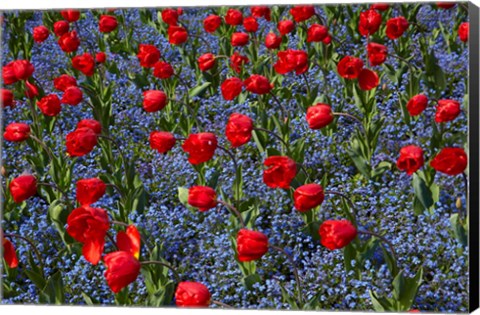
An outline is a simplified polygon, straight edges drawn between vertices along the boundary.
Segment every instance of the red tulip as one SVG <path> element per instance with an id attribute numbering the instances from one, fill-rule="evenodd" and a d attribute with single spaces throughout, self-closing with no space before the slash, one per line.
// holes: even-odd
<path id="1" fill-rule="evenodd" d="M 265 45 L 267 49 L 275 49 L 279 48 L 282 42 L 282 38 L 274 33 L 272 32 L 271 32 L 267 34 L 265 40 Z"/>
<path id="2" fill-rule="evenodd" d="M 73 106 L 77 105 L 82 101 L 83 97 L 83 93 L 79 88 L 75 86 L 71 86 L 66 89 L 61 101 L 64 104 L 74 105 Z"/>
<path id="3" fill-rule="evenodd" d="M 4 238 L 3 239 L 2 243 L 3 249 L 3 257 L 5 261 L 9 268 L 17 268 L 19 263 L 18 260 L 15 249 L 13 245 L 8 239 Z"/>
<path id="4" fill-rule="evenodd" d="M 443 99 L 438 101 L 438 105 L 436 109 L 435 120 L 437 123 L 448 122 L 453 120 L 461 113 L 460 104 L 458 101 L 446 99 Z"/>
<path id="5" fill-rule="evenodd" d="M 74 29 L 73 31 L 63 34 L 58 40 L 58 44 L 62 50 L 63 51 L 67 53 L 76 52 L 77 50 L 80 45 L 80 40 L 77 35 L 77 33 Z"/>
<path id="6" fill-rule="evenodd" d="M 218 203 L 216 194 L 215 190 L 209 187 L 205 186 L 194 186 L 189 189 L 188 200 L 188 204 L 193 207 L 198 208 L 200 212 L 204 212 L 212 208 L 216 207 Z"/>
<path id="7" fill-rule="evenodd" d="M 310 129 L 314 130 L 323 128 L 330 124 L 334 120 L 334 116 L 330 106 L 327 104 L 322 103 L 318 103 L 312 106 L 307 109 L 306 119 L 308 123 Z"/>
<path id="8" fill-rule="evenodd" d="M 15 62 L 11 62 L 2 67 L 2 72 L 3 84 L 5 85 L 9 85 L 14 83 L 18 81 L 18 80 L 15 75 L 15 73 L 13 67 L 13 63 Z"/>
<path id="9" fill-rule="evenodd" d="M 253 125 L 253 121 L 248 116 L 237 113 L 233 113 L 229 118 L 227 123 L 225 132 L 227 139 L 231 142 L 231 146 L 234 148 L 238 147 L 246 143 L 251 139 L 252 135 Z"/>
<path id="10" fill-rule="evenodd" d="M 237 73 L 241 73 L 241 70 L 245 64 L 249 62 L 249 59 L 245 56 L 240 55 L 238 52 L 235 52 L 230 58 L 230 65 Z"/>
<path id="11" fill-rule="evenodd" d="M 89 128 L 93 130 L 97 135 L 101 134 L 102 130 L 102 128 L 101 124 L 97 120 L 91 119 L 83 119 L 78 122 L 76 127 L 77 129 L 84 128 Z"/>
<path id="12" fill-rule="evenodd" d="M 357 230 L 351 222 L 347 220 L 327 220 L 321 224 L 319 229 L 319 233 L 321 240 L 321 244 L 327 248 L 331 250 L 340 249 L 348 245 L 357 235 Z"/>
<path id="13" fill-rule="evenodd" d="M 160 61 L 156 63 L 155 62 L 154 68 L 153 75 L 158 78 L 163 79 L 167 79 L 171 77 L 174 73 L 174 69 L 173 68 L 169 63 Z"/>
<path id="14" fill-rule="evenodd" d="M 461 23 L 458 29 L 458 33 L 459 37 L 462 42 L 466 42 L 468 41 L 469 33 L 469 22 L 465 22 Z"/>
<path id="15" fill-rule="evenodd" d="M 268 167 L 264 171 L 263 176 L 263 180 L 265 184 L 269 187 L 274 188 L 278 188 L 289 189 L 291 181 L 296 177 L 297 169 L 296 162 L 290 158 L 286 156 L 269 156 L 264 162 L 264 166 Z"/>
<path id="16" fill-rule="evenodd" d="M 301 212 L 305 212 L 322 204 L 325 198 L 323 187 L 318 184 L 313 183 L 307 184 L 301 186 L 296 189 L 293 196 L 294 200 L 294 205 L 297 210 Z"/>
<path id="17" fill-rule="evenodd" d="M 391 39 L 396 39 L 403 35 L 403 34 L 407 29 L 409 25 L 408 21 L 402 16 L 394 18 L 392 18 L 386 22 L 386 35 Z"/>
<path id="18" fill-rule="evenodd" d="M 309 68 L 308 61 L 308 55 L 305 51 L 289 49 L 285 51 L 281 51 L 277 54 L 279 59 L 274 66 L 275 71 L 280 74 L 285 74 L 291 71 L 295 71 L 296 75 L 304 74 Z"/>
<path id="19" fill-rule="evenodd" d="M 28 81 L 25 81 L 25 86 L 26 88 L 24 93 L 27 98 L 32 99 L 38 96 L 39 94 L 38 87 Z"/>
<path id="20" fill-rule="evenodd" d="M 363 68 L 363 61 L 360 59 L 355 57 L 349 56 L 345 56 L 345 57 L 341 59 L 337 65 L 337 70 L 340 76 L 346 79 L 356 79 L 359 75 L 361 71 Z"/>
<path id="21" fill-rule="evenodd" d="M 35 42 L 40 43 L 44 42 L 49 36 L 50 34 L 50 32 L 47 27 L 46 27 L 42 25 L 40 26 L 38 26 L 33 29 L 33 38 Z"/>
<path id="22" fill-rule="evenodd" d="M 55 35 L 58 37 L 60 37 L 65 34 L 69 31 L 69 24 L 67 21 L 61 20 L 63 21 L 59 21 L 55 22 L 53 26 Z"/>
<path id="23" fill-rule="evenodd" d="M 263 94 L 267 94 L 272 90 L 273 86 L 266 77 L 257 74 L 253 74 L 243 82 L 245 86 L 248 91 L 253 93 L 262 95 Z"/>
<path id="24" fill-rule="evenodd" d="M 161 15 L 163 22 L 167 23 L 168 25 L 175 26 L 177 25 L 178 21 L 179 14 L 178 14 L 177 10 L 171 9 L 166 9 L 162 11 Z"/>
<path id="25" fill-rule="evenodd" d="M 50 94 L 37 101 L 37 105 L 42 113 L 47 116 L 53 117 L 59 114 L 61 110 L 61 107 L 60 100 L 57 95 L 53 94 Z"/>
<path id="26" fill-rule="evenodd" d="M 281 35 L 283 36 L 293 31 L 295 27 L 294 22 L 290 20 L 283 20 L 279 22 L 278 23 L 277 28 Z"/>
<path id="27" fill-rule="evenodd" d="M 140 272 L 141 267 L 140 263 L 131 253 L 124 251 L 117 251 L 112 253 L 108 254 L 104 257 L 104 261 L 107 268 L 104 275 L 106 279 L 109 286 L 114 293 L 118 293 L 125 287 L 136 280 Z"/>
<path id="28" fill-rule="evenodd" d="M 75 78 L 71 76 L 64 74 L 62 74 L 62 75 L 54 79 L 54 81 L 53 81 L 55 89 L 65 92 L 67 88 L 73 86 L 77 86 L 77 82 Z"/>
<path id="29" fill-rule="evenodd" d="M 293 17 L 296 22 L 300 22 L 305 21 L 312 17 L 314 14 L 315 16 L 315 10 L 314 6 L 308 5 L 298 5 L 290 9 L 290 13 Z"/>
<path id="30" fill-rule="evenodd" d="M 312 24 L 309 28 L 307 32 L 307 42 L 321 42 L 328 34 L 328 28 L 322 25 L 318 24 Z"/>
<path id="31" fill-rule="evenodd" d="M 88 178 L 86 179 L 82 179 L 77 181 L 76 186 L 76 198 L 81 206 L 88 206 L 96 202 L 105 194 L 106 190 L 106 185 L 101 179 L 97 178 Z"/>
<path id="32" fill-rule="evenodd" d="M 92 129 L 88 128 L 80 128 L 70 133 L 66 137 L 66 142 L 67 154 L 70 156 L 83 156 L 91 152 L 97 143 L 97 135 Z"/>
<path id="33" fill-rule="evenodd" d="M 370 90 L 378 86 L 379 82 L 379 78 L 376 72 L 372 70 L 368 69 L 362 69 L 358 77 L 358 81 L 359 85 L 362 90 Z"/>
<path id="34" fill-rule="evenodd" d="M 96 53 L 95 57 L 95 61 L 98 63 L 104 63 L 106 60 L 106 54 L 103 52 L 99 52 L 97 53 Z"/>
<path id="35" fill-rule="evenodd" d="M 214 67 L 215 63 L 215 55 L 211 53 L 207 53 L 202 55 L 196 60 L 198 61 L 200 70 L 204 72 L 209 70 Z"/>
<path id="36" fill-rule="evenodd" d="M 35 69 L 33 65 L 27 60 L 16 60 L 12 62 L 13 71 L 17 80 L 27 80 L 33 73 Z"/>
<path id="37" fill-rule="evenodd" d="M 189 154 L 188 160 L 191 164 L 195 165 L 203 163 L 208 161 L 212 158 L 217 147 L 217 137 L 212 133 L 205 132 L 201 133 L 195 134 L 190 134 L 184 142 L 182 146 L 183 150 Z"/>
<path id="38" fill-rule="evenodd" d="M 158 151 L 160 153 L 164 154 L 171 150 L 174 146 L 176 144 L 176 140 L 174 136 L 174 135 L 169 132 L 157 131 L 152 131 L 149 138 L 151 148 Z"/>
<path id="39" fill-rule="evenodd" d="M 10 107 L 14 107 L 14 98 L 13 94 L 10 90 L 4 89 L 0 89 L 0 100 L 3 108 L 10 106 Z"/>
<path id="40" fill-rule="evenodd" d="M 149 90 L 143 92 L 143 107 L 146 112 L 154 112 L 158 111 L 162 109 L 166 106 L 167 102 L 167 98 L 166 94 L 162 91 L 156 90 Z"/>
<path id="41" fill-rule="evenodd" d="M 115 16 L 107 15 L 101 15 L 99 22 L 99 31 L 103 33 L 109 33 L 115 30 L 118 26 L 118 22 Z"/>
<path id="42" fill-rule="evenodd" d="M 260 232 L 244 229 L 240 229 L 237 236 L 237 244 L 238 260 L 242 262 L 247 262 L 259 259 L 268 251 L 268 240 L 267 236 Z"/>
<path id="43" fill-rule="evenodd" d="M 359 31 L 362 36 L 369 36 L 375 34 L 378 30 L 382 22 L 382 17 L 376 10 L 370 9 L 369 10 L 361 12 L 360 15 L 359 21 L 358 28 Z"/>
<path id="44" fill-rule="evenodd" d="M 403 147 L 400 151 L 400 155 L 397 161 L 397 165 L 398 169 L 404 171 L 409 175 L 411 175 L 423 166 L 424 164 L 423 150 L 419 147 L 414 145 L 410 145 Z"/>
<path id="45" fill-rule="evenodd" d="M 369 61 L 371 66 L 375 66 L 380 65 L 384 63 L 387 57 L 388 53 L 387 47 L 377 43 L 371 42 L 367 44 L 367 49 Z"/>
<path id="46" fill-rule="evenodd" d="M 436 170 L 451 176 L 455 176 L 464 172 L 468 164 L 468 158 L 466 152 L 461 148 L 443 148 L 440 153 L 436 155 L 430 163 L 430 166 Z"/>
<path id="47" fill-rule="evenodd" d="M 243 13 L 238 10 L 233 9 L 229 9 L 226 14 L 225 17 L 225 22 L 229 25 L 233 26 L 237 25 L 241 25 L 243 21 Z"/>
<path id="48" fill-rule="evenodd" d="M 220 26 L 222 22 L 221 18 L 217 15 L 213 14 L 205 18 L 203 23 L 205 31 L 209 33 L 214 33 Z"/>
<path id="49" fill-rule="evenodd" d="M 23 175 L 19 176 L 11 181 L 9 185 L 10 194 L 11 194 L 13 198 L 15 203 L 20 203 L 35 195 L 37 192 L 37 183 L 36 178 L 32 175 L 26 174 L 28 175 Z"/>
<path id="50" fill-rule="evenodd" d="M 437 7 L 444 9 L 450 9 L 454 7 L 456 3 L 452 2 L 436 2 Z"/>
<path id="51" fill-rule="evenodd" d="M 243 25 L 246 31 L 249 32 L 256 32 L 258 29 L 259 25 L 255 17 L 251 16 L 246 18 L 243 21 Z"/>
<path id="52" fill-rule="evenodd" d="M 70 9 L 69 10 L 65 10 L 61 11 L 61 14 L 64 19 L 69 22 L 76 22 L 80 17 L 80 13 L 78 10 Z"/>
<path id="53" fill-rule="evenodd" d="M 83 55 L 79 55 L 75 56 L 72 60 L 72 64 L 75 69 L 78 70 L 87 76 L 91 76 L 94 74 L 95 68 L 95 61 L 93 57 L 93 56 L 88 53 L 84 53 Z"/>
<path id="54" fill-rule="evenodd" d="M 206 286 L 202 284 L 197 282 L 193 282 L 183 281 L 178 284 L 175 294 L 175 301 L 177 306 L 182 307 L 208 307 L 210 303 L 211 295 Z"/>
<path id="55" fill-rule="evenodd" d="M 262 17 L 269 21 L 271 20 L 271 11 L 269 7 L 265 6 L 252 6 L 251 8 L 250 6 L 251 15 L 256 18 L 260 18 Z"/>
<path id="56" fill-rule="evenodd" d="M 160 52 L 155 46 L 151 45 L 144 44 L 140 44 L 139 47 L 137 56 L 140 62 L 140 66 L 150 68 L 152 67 L 158 62 L 161 56 Z"/>
<path id="57" fill-rule="evenodd" d="M 249 35 L 247 33 L 239 32 L 235 32 L 237 33 L 233 33 L 231 37 L 231 42 L 232 46 L 244 46 L 248 44 L 249 39 Z"/>
<path id="58" fill-rule="evenodd" d="M 425 95 L 421 94 L 420 94 L 413 96 L 409 101 L 406 106 L 408 112 L 409 112 L 410 116 L 416 116 L 421 114 L 426 108 L 428 104 L 428 99 Z"/>
<path id="59" fill-rule="evenodd" d="M 236 98 L 242 91 L 243 83 L 239 78 L 233 77 L 225 80 L 221 85 L 221 91 L 222 95 L 225 100 L 232 100 Z"/>
<path id="60" fill-rule="evenodd" d="M 180 26 L 176 26 L 170 25 L 168 28 L 168 37 L 169 43 L 176 45 L 179 45 L 187 41 L 188 37 L 188 33 L 187 33 L 186 29 Z"/>
<path id="61" fill-rule="evenodd" d="M 30 128 L 28 124 L 22 123 L 10 123 L 10 124 L 6 126 L 3 136 L 5 140 L 15 142 L 20 142 L 24 141 L 28 139 L 30 135 Z"/>
<path id="62" fill-rule="evenodd" d="M 117 246 L 120 251 L 128 252 L 132 255 L 138 260 L 140 256 L 141 242 L 141 237 L 139 231 L 134 225 L 130 225 L 126 228 L 126 232 L 122 231 L 118 232 L 117 237 Z"/>
<path id="63" fill-rule="evenodd" d="M 389 4 L 387 3 L 375 3 L 370 5 L 370 9 L 373 9 L 379 11 L 384 11 L 388 10 L 389 6 Z"/>
<path id="64" fill-rule="evenodd" d="M 67 219 L 67 233 L 77 241 L 83 244 L 82 253 L 85 259 L 94 265 L 98 264 L 105 245 L 105 237 L 109 228 L 109 221 L 107 213 L 104 209 L 98 208 L 94 208 L 87 206 L 83 206 L 73 210 L 69 215 Z"/>

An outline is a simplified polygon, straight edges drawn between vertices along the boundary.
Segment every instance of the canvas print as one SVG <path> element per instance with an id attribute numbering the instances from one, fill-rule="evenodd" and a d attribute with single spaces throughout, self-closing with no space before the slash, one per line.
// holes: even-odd
<path id="1" fill-rule="evenodd" d="M 324 4 L 190 7 L 74 9 L 34 11 L 4 11 L 1 18 L 2 118 L 2 304 L 118 305 L 122 306 L 423 312 L 467 312 L 470 308 L 469 193 L 470 161 L 468 136 L 469 106 L 469 40 L 470 12 L 468 3 L 421 2 L 411 3 Z"/>

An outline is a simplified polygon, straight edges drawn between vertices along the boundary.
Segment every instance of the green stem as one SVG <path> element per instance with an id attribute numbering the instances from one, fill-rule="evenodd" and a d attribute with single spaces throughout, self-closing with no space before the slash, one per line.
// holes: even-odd
<path id="1" fill-rule="evenodd" d="M 158 261 L 143 261 L 139 263 L 142 265 L 154 264 L 163 266 L 167 268 L 172 271 L 177 282 L 178 283 L 182 282 L 181 281 L 181 279 L 176 269 L 172 266 L 170 264 Z"/>
<path id="2" fill-rule="evenodd" d="M 297 288 L 298 299 L 301 304 L 303 304 L 302 284 L 299 276 L 297 267 L 296 266 L 292 256 L 290 255 L 282 248 L 272 245 L 269 244 L 269 247 L 282 253 L 286 256 L 293 268 L 293 272 L 297 283 L 298 289 Z"/>

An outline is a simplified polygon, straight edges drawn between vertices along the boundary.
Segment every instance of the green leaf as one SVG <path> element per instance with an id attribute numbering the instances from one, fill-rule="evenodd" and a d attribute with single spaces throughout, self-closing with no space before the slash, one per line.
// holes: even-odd
<path id="1" fill-rule="evenodd" d="M 189 91 L 189 96 L 192 98 L 196 96 L 198 96 L 205 92 L 207 89 L 211 84 L 211 82 L 206 82 L 200 85 L 195 87 Z"/>
<path id="2" fill-rule="evenodd" d="M 178 197 L 180 201 L 183 205 L 188 205 L 188 197 L 189 189 L 184 187 L 178 187 Z"/>
<path id="3" fill-rule="evenodd" d="M 414 191 L 415 195 L 424 207 L 424 208 L 428 210 L 434 203 L 431 191 L 430 190 L 427 186 L 423 178 L 422 178 L 414 172 L 412 183 L 413 183 Z"/>

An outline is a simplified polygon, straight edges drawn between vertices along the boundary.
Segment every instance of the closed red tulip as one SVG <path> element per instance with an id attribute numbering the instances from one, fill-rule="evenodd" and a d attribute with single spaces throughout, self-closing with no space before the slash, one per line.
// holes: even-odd
<path id="1" fill-rule="evenodd" d="M 289 50 L 278 52 L 278 60 L 274 66 L 275 71 L 280 74 L 285 74 L 294 70 L 297 76 L 304 73 L 309 69 L 308 60 L 308 55 L 305 51 L 299 50 L 287 49 Z"/>
<path id="2" fill-rule="evenodd" d="M 267 34 L 265 40 L 265 45 L 267 49 L 275 49 L 279 48 L 282 42 L 282 38 L 274 33 L 272 32 L 271 32 Z"/>
<path id="3" fill-rule="evenodd" d="M 161 15 L 163 22 L 167 23 L 169 25 L 176 26 L 178 22 L 179 15 L 177 10 L 171 9 L 166 9 L 162 11 Z"/>
<path id="4" fill-rule="evenodd" d="M 97 54 L 96 52 L 95 59 L 96 63 L 100 63 L 100 64 L 105 62 L 106 60 L 106 54 L 103 52 L 98 52 Z"/>
<path id="5" fill-rule="evenodd" d="M 12 91 L 5 89 L 0 89 L 0 101 L 2 105 L 2 108 L 9 107 L 14 107 L 14 96 L 12 92 Z"/>
<path id="6" fill-rule="evenodd" d="M 458 33 L 459 37 L 462 42 L 467 42 L 469 37 L 469 22 L 464 22 L 462 23 L 461 23 L 458 29 Z"/>
<path id="7" fill-rule="evenodd" d="M 115 16 L 107 15 L 101 15 L 100 19 L 99 20 L 99 31 L 103 33 L 109 33 L 115 30 L 118 26 L 118 22 Z"/>
<path id="8" fill-rule="evenodd" d="M 47 116 L 51 117 L 56 116 L 60 113 L 61 109 L 61 105 L 60 100 L 57 95 L 53 94 L 50 94 L 37 101 L 37 105 L 42 113 Z"/>
<path id="9" fill-rule="evenodd" d="M 375 66 L 380 65 L 384 63 L 387 57 L 388 53 L 387 47 L 378 43 L 370 42 L 367 46 L 367 50 L 369 61 L 371 66 Z"/>
<path id="10" fill-rule="evenodd" d="M 328 34 L 328 28 L 322 25 L 318 24 L 313 24 L 308 28 L 307 35 L 307 42 L 321 42 Z"/>
<path id="11" fill-rule="evenodd" d="M 180 26 L 176 26 L 170 25 L 167 32 L 168 33 L 168 37 L 169 43 L 176 45 L 179 45 L 187 41 L 188 37 L 188 33 L 187 33 L 186 29 Z"/>
<path id="12" fill-rule="evenodd" d="M 215 207 L 218 203 L 216 194 L 215 190 L 209 187 L 205 186 L 194 186 L 189 189 L 188 198 L 188 204 L 193 207 L 198 208 L 200 212 L 204 212 Z"/>
<path id="13" fill-rule="evenodd" d="M 232 100 L 236 98 L 242 91 L 243 83 L 239 78 L 233 77 L 225 80 L 221 85 L 221 91 L 222 95 L 225 100 Z"/>
<path id="14" fill-rule="evenodd" d="M 271 19 L 271 11 L 269 7 L 267 6 L 252 6 L 251 8 L 250 6 L 251 15 L 256 18 L 265 18 L 265 20 L 270 21 Z"/>
<path id="15" fill-rule="evenodd" d="M 237 236 L 237 246 L 238 260 L 242 262 L 247 262 L 260 259 L 268 250 L 268 237 L 264 234 L 260 232 L 246 229 L 240 229 Z"/>
<path id="16" fill-rule="evenodd" d="M 75 78 L 66 74 L 63 74 L 53 80 L 54 85 L 55 89 L 59 90 L 60 91 L 65 92 L 68 87 L 77 86 L 77 82 Z"/>
<path id="17" fill-rule="evenodd" d="M 293 195 L 294 201 L 294 205 L 297 210 L 301 212 L 305 212 L 322 204 L 325 198 L 323 187 L 318 184 L 313 183 L 309 184 L 306 184 L 299 187 L 295 190 Z"/>
<path id="18" fill-rule="evenodd" d="M 264 162 L 264 166 L 268 167 L 264 171 L 263 176 L 263 180 L 266 185 L 271 188 L 278 188 L 289 189 L 291 181 L 296 177 L 297 169 L 296 162 L 290 158 L 286 156 L 269 156 Z"/>
<path id="19" fill-rule="evenodd" d="M 69 215 L 67 219 L 67 227 L 66 229 L 67 233 L 77 241 L 83 244 L 82 253 L 86 260 L 95 265 L 99 262 L 104 249 L 105 241 L 105 237 L 109 228 L 109 221 L 107 213 L 104 209 L 86 206 L 82 206 L 73 210 Z"/>
<path id="20" fill-rule="evenodd" d="M 151 132 L 149 137 L 150 147 L 153 149 L 158 151 L 159 153 L 164 154 L 171 150 L 175 145 L 176 143 L 176 139 L 173 134 L 169 132 L 159 131 L 154 131 L 152 132 Z"/>
<path id="21" fill-rule="evenodd" d="M 315 10 L 314 6 L 310 5 L 298 5 L 290 9 L 290 13 L 293 17 L 294 19 L 297 23 L 305 21 L 312 17 L 314 14 L 315 16 Z"/>
<path id="22" fill-rule="evenodd" d="M 3 84 L 5 85 L 9 85 L 14 83 L 18 81 L 18 80 L 15 75 L 15 73 L 13 67 L 13 62 L 11 62 L 2 67 L 2 74 Z"/>
<path id="23" fill-rule="evenodd" d="M 448 175 L 453 176 L 460 174 L 464 172 L 468 164 L 468 156 L 462 148 L 443 148 L 433 159 L 430 163 L 431 167 L 440 172 Z"/>
<path id="24" fill-rule="evenodd" d="M 259 25 L 255 17 L 251 16 L 250 17 L 246 17 L 243 21 L 243 25 L 246 31 L 249 32 L 256 32 L 258 29 Z"/>
<path id="25" fill-rule="evenodd" d="M 249 62 L 249 59 L 245 56 L 240 55 L 238 52 L 235 52 L 230 58 L 230 65 L 237 73 L 241 73 L 241 70 L 245 64 Z"/>
<path id="26" fill-rule="evenodd" d="M 53 26 L 54 30 L 54 34 L 58 37 L 60 37 L 65 34 L 69 31 L 69 24 L 67 21 L 61 20 L 63 21 L 59 21 L 55 22 Z"/>
<path id="27" fill-rule="evenodd" d="M 358 77 L 358 81 L 359 85 L 362 90 L 370 90 L 377 87 L 379 83 L 379 79 L 378 75 L 375 71 L 368 69 L 363 69 L 360 73 Z"/>
<path id="28" fill-rule="evenodd" d="M 189 154 L 188 160 L 191 164 L 195 165 L 203 163 L 209 161 L 213 156 L 217 147 L 217 137 L 212 133 L 205 132 L 201 133 L 195 134 L 190 134 L 183 144 L 182 146 L 183 150 Z"/>
<path id="29" fill-rule="evenodd" d="M 93 57 L 93 56 L 88 53 L 83 53 L 85 54 L 75 56 L 72 60 L 72 64 L 75 69 L 78 70 L 87 76 L 91 76 L 94 74 L 95 68 L 95 61 Z"/>
<path id="30" fill-rule="evenodd" d="M 13 71 L 17 80 L 26 80 L 30 77 L 31 77 L 35 69 L 33 65 L 27 60 L 16 60 L 12 63 Z"/>
<path id="31" fill-rule="evenodd" d="M 210 303 L 211 295 L 207 287 L 199 282 L 195 282 L 183 281 L 178 284 L 175 294 L 175 302 L 178 307 L 208 307 Z"/>
<path id="32" fill-rule="evenodd" d="M 397 161 L 397 165 L 398 169 L 404 171 L 409 175 L 411 175 L 419 169 L 424 165 L 424 160 L 423 151 L 420 147 L 413 145 L 409 145 L 404 147 L 400 151 L 400 155 Z"/>
<path id="33" fill-rule="evenodd" d="M 109 286 L 114 293 L 118 293 L 124 288 L 136 280 L 140 272 L 141 266 L 140 262 L 129 252 L 123 251 L 116 251 L 108 254 L 104 257 L 104 261 L 107 268 L 104 275 Z"/>
<path id="34" fill-rule="evenodd" d="M 84 127 L 85 128 L 80 128 L 70 133 L 66 137 L 66 142 L 67 154 L 70 156 L 83 156 L 91 152 L 97 143 L 97 135 L 92 129 Z"/>
<path id="35" fill-rule="evenodd" d="M 82 101 L 83 97 L 83 92 L 79 88 L 75 86 L 71 86 L 66 89 L 61 100 L 62 103 L 65 104 L 73 105 L 73 106 L 77 105 Z"/>
<path id="36" fill-rule="evenodd" d="M 321 224 L 319 229 L 319 233 L 321 240 L 321 244 L 327 248 L 331 250 L 340 249 L 348 245 L 352 241 L 354 240 L 357 235 L 357 230 L 351 222 L 347 220 L 327 220 Z"/>
<path id="37" fill-rule="evenodd" d="M 166 94 L 162 91 L 156 90 L 149 90 L 143 92 L 143 107 L 146 112 L 154 112 L 158 111 L 162 109 L 166 106 L 167 102 L 167 98 Z"/>
<path id="38" fill-rule="evenodd" d="M 6 126 L 3 136 L 5 140 L 15 142 L 20 142 L 24 141 L 28 139 L 31 131 L 29 125 L 24 123 L 10 123 L 10 124 Z"/>
<path id="39" fill-rule="evenodd" d="M 158 78 L 163 79 L 167 79 L 174 75 L 174 70 L 172 66 L 168 63 L 167 62 L 157 61 L 159 62 L 155 63 L 154 68 L 153 75 Z"/>
<path id="40" fill-rule="evenodd" d="M 233 33 L 231 37 L 231 42 L 232 46 L 244 46 L 248 44 L 249 39 L 249 35 L 247 33 L 239 32 L 235 32 L 237 33 Z"/>
<path id="41" fill-rule="evenodd" d="M 83 119 L 78 122 L 76 127 L 77 129 L 82 128 L 89 128 L 93 130 L 97 135 L 101 134 L 102 130 L 102 128 L 101 123 L 94 119 Z"/>
<path id="42" fill-rule="evenodd" d="M 159 60 L 161 56 L 160 52 L 155 46 L 146 44 L 140 44 L 139 47 L 137 55 L 138 58 L 142 67 L 146 67 L 149 68 L 154 67 L 155 63 L 157 63 Z"/>
<path id="43" fill-rule="evenodd" d="M 253 127 L 253 121 L 248 116 L 237 113 L 233 113 L 229 118 L 228 122 L 227 122 L 225 134 L 232 147 L 235 148 L 241 146 L 251 140 L 252 135 Z"/>
<path id="44" fill-rule="evenodd" d="M 421 94 L 420 94 L 413 96 L 408 102 L 406 106 L 408 112 L 409 112 L 410 116 L 416 116 L 421 114 L 426 108 L 428 104 L 428 99 L 425 95 Z"/>
<path id="45" fill-rule="evenodd" d="M 243 15 L 241 11 L 234 9 L 229 9 L 226 14 L 225 17 L 225 22 L 229 25 L 233 26 L 237 25 L 241 25 L 243 21 Z"/>
<path id="46" fill-rule="evenodd" d="M 403 34 L 407 29 L 409 25 L 408 21 L 402 16 L 399 17 L 393 18 L 392 18 L 387 21 L 386 26 L 386 35 L 391 39 L 396 39 L 402 36 Z"/>
<path id="47" fill-rule="evenodd" d="M 72 9 L 67 9 L 69 10 L 65 10 L 61 11 L 61 14 L 64 19 L 69 22 L 76 22 L 80 17 L 80 11 Z"/>
<path id="48" fill-rule="evenodd" d="M 214 33 L 220 26 L 222 22 L 222 20 L 218 15 L 212 14 L 205 18 L 203 23 L 205 31 L 209 33 Z"/>
<path id="49" fill-rule="evenodd" d="M 267 94 L 272 90 L 273 86 L 266 77 L 257 74 L 253 74 L 243 82 L 245 86 L 248 91 L 253 93 L 262 95 L 263 94 Z"/>
<path id="50" fill-rule="evenodd" d="M 50 32 L 47 27 L 46 27 L 42 25 L 40 26 L 38 26 L 33 29 L 33 38 L 35 42 L 40 43 L 44 42 L 49 36 L 50 34 Z"/>
<path id="51" fill-rule="evenodd" d="M 289 20 L 283 20 L 279 22 L 278 23 L 277 28 L 281 35 L 283 36 L 293 31 L 295 27 L 295 25 L 293 21 Z"/>
<path id="52" fill-rule="evenodd" d="M 388 10 L 389 6 L 389 4 L 387 3 L 375 3 L 370 5 L 370 9 L 373 9 L 379 11 L 384 11 Z"/>
<path id="53" fill-rule="evenodd" d="M 76 198 L 81 206 L 88 206 L 96 202 L 105 194 L 106 190 L 106 185 L 101 179 L 97 178 L 88 178 L 86 179 L 82 179 L 77 181 L 76 186 Z"/>
<path id="54" fill-rule="evenodd" d="M 5 261 L 9 268 L 17 268 L 19 263 L 14 246 L 13 245 L 8 239 L 4 238 L 3 239 L 2 243 L 3 249 L 3 257 Z"/>
<path id="55" fill-rule="evenodd" d="M 128 252 L 132 255 L 138 260 L 140 256 L 141 242 L 141 236 L 137 228 L 133 225 L 129 225 L 126 229 L 126 231 L 121 231 L 117 233 L 117 246 L 120 251 Z"/>
<path id="56" fill-rule="evenodd" d="M 211 53 L 207 53 L 202 55 L 197 59 L 201 72 L 202 71 L 207 71 L 214 67 L 215 63 L 215 55 Z"/>
<path id="57" fill-rule="evenodd" d="M 318 103 L 312 106 L 307 109 L 306 119 L 308 123 L 310 129 L 314 130 L 323 128 L 330 124 L 334 120 L 334 116 L 331 107 L 327 104 L 322 103 Z"/>
<path id="58" fill-rule="evenodd" d="M 73 31 L 63 34 L 58 40 L 58 44 L 62 50 L 63 51 L 67 53 L 76 52 L 77 50 L 80 45 L 80 40 L 77 35 L 77 33 L 74 29 Z"/>
<path id="59" fill-rule="evenodd" d="M 360 13 L 358 28 L 359 31 L 362 36 L 369 36 L 375 34 L 378 30 L 382 22 L 382 16 L 376 10 L 370 9 Z"/>
<path id="60" fill-rule="evenodd" d="M 346 79 L 355 79 L 359 76 L 361 71 L 363 68 L 363 61 L 359 58 L 354 57 L 350 56 L 345 56 L 345 57 L 341 59 L 337 65 L 337 70 L 340 76 Z"/>
<path id="61" fill-rule="evenodd" d="M 460 104 L 458 101 L 447 99 L 443 99 L 438 101 L 438 105 L 436 109 L 435 120 L 438 123 L 448 122 L 454 120 L 461 112 Z"/>
<path id="62" fill-rule="evenodd" d="M 10 182 L 9 187 L 10 193 L 13 198 L 15 203 L 20 203 L 35 195 L 37 192 L 37 183 L 36 178 L 32 175 L 26 174 L 28 175 L 21 175 L 15 178 Z"/>

